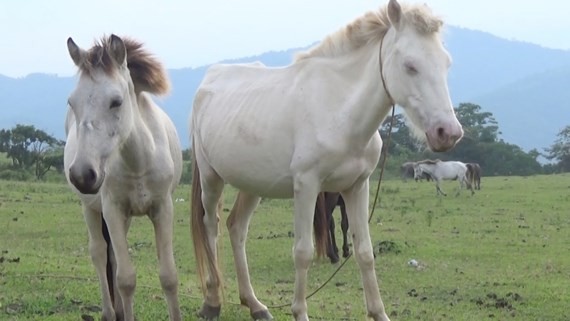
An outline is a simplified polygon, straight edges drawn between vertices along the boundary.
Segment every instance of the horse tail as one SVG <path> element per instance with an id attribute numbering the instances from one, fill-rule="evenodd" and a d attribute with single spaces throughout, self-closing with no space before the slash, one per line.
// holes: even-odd
<path id="1" fill-rule="evenodd" d="M 212 281 L 217 280 L 220 286 L 222 281 L 221 273 L 217 266 L 213 249 L 209 245 L 206 228 L 204 221 L 205 210 L 202 201 L 202 189 L 200 179 L 200 172 L 196 160 L 196 153 L 194 149 L 196 146 L 193 141 L 191 158 L 192 170 L 192 174 L 191 217 L 190 221 L 191 225 L 191 232 L 194 248 L 195 256 L 197 267 L 197 273 L 200 281 L 203 294 L 206 295 L 207 288 L 206 281 L 207 276 L 206 272 L 207 268 L 211 273 L 209 276 Z M 221 205 L 219 201 L 218 207 Z"/>
<path id="2" fill-rule="evenodd" d="M 314 219 L 313 224 L 317 257 L 325 257 L 327 249 L 327 244 L 329 241 L 328 227 L 329 227 L 325 197 L 325 193 L 323 192 L 318 194 L 315 207 Z"/>

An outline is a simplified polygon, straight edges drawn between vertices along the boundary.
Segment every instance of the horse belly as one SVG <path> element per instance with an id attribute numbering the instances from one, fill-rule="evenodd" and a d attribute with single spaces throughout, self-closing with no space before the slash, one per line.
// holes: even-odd
<path id="1" fill-rule="evenodd" d="M 210 165 L 225 182 L 237 188 L 262 197 L 279 198 L 289 198 L 293 196 L 293 182 L 290 167 L 291 156 L 283 149 L 275 150 L 275 146 L 280 144 L 236 144 L 238 141 L 233 141 L 232 147 L 217 149 L 221 152 L 209 151 L 208 156 Z"/>

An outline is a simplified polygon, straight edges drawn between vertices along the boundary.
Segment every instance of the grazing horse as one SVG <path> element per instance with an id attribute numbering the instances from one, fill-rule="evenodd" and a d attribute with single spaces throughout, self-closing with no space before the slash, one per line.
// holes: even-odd
<path id="1" fill-rule="evenodd" d="M 472 196 L 474 193 L 473 188 L 468 179 L 467 167 L 464 163 L 456 161 L 426 160 L 415 163 L 417 164 L 414 167 L 415 178 L 421 177 L 422 173 L 428 173 L 433 179 L 435 181 L 437 194 L 448 195 L 442 191 L 440 187 L 440 182 L 443 180 L 458 180 L 460 185 L 456 195 L 459 195 L 461 189 L 464 185 L 471 190 Z"/>
<path id="2" fill-rule="evenodd" d="M 136 282 L 135 269 L 130 261 L 126 236 L 133 216 L 147 215 L 153 223 L 159 262 L 159 278 L 167 301 L 170 320 L 181 320 L 177 291 L 178 281 L 172 246 L 173 212 L 172 194 L 180 179 L 182 170 L 182 155 L 175 127 L 164 111 L 155 104 L 149 94 L 164 94 L 170 89 L 166 71 L 158 61 L 142 48 L 141 43 L 112 35 L 103 39 L 88 50 L 81 49 L 69 37 L 67 44 L 70 56 L 79 70 L 78 83 L 69 98 L 67 116 L 65 126 L 67 137 L 64 154 L 65 175 L 72 189 L 79 196 L 89 234 L 89 250 L 99 280 L 102 300 L 102 320 L 120 320 L 133 321 L 133 299 Z"/>
<path id="3" fill-rule="evenodd" d="M 382 144 L 378 129 L 394 103 L 400 105 L 418 131 L 425 134 L 429 147 L 434 151 L 450 150 L 464 134 L 453 110 L 447 84 L 447 75 L 451 60 L 442 43 L 440 31 L 443 22 L 424 5 L 401 6 L 396 0 L 390 0 L 388 5 L 362 16 L 307 51 L 297 55 L 293 63 L 287 66 L 270 68 L 259 64 L 218 64 L 210 67 L 196 93 L 189 123 L 191 129 L 193 170 L 191 228 L 199 276 L 205 297 L 199 315 L 208 320 L 217 319 L 220 313 L 222 280 L 217 257 L 218 224 L 221 214 L 217 209 L 225 183 L 239 189 L 235 203 L 226 222 L 233 250 L 240 300 L 255 320 L 271 320 L 272 316 L 265 305 L 258 300 L 251 285 L 245 247 L 250 219 L 261 198 L 294 198 L 294 251 L 295 282 L 291 310 L 295 321 L 309 321 L 306 297 L 307 276 L 314 254 L 313 226 L 315 202 L 320 191 L 340 192 L 345 202 L 355 255 L 360 271 L 368 316 L 375 321 L 389 321 L 380 296 L 368 223 L 369 179 L 379 160 Z"/>
<path id="4" fill-rule="evenodd" d="M 401 174 L 401 178 L 405 181 L 409 178 L 414 178 L 416 182 L 419 180 L 426 179 L 428 182 L 432 180 L 431 176 L 427 173 L 425 172 L 419 177 L 415 177 L 414 168 L 414 167 L 416 163 L 414 162 L 406 162 L 401 165 L 400 170 Z"/>
<path id="5" fill-rule="evenodd" d="M 479 164 L 477 163 L 466 163 L 466 164 L 468 171 L 468 179 L 470 183 L 475 189 L 480 190 L 481 173 L 481 169 Z"/>
<path id="6" fill-rule="evenodd" d="M 402 180 L 406 181 L 411 178 L 414 178 L 414 167 L 415 163 L 413 162 L 406 162 L 402 164 L 400 168 L 400 172 Z"/>
<path id="7" fill-rule="evenodd" d="M 314 225 L 315 235 L 318 235 L 322 229 L 322 225 L 324 225 L 325 233 L 326 253 L 332 264 L 339 262 L 338 249 L 336 242 L 335 231 L 335 224 L 333 216 L 334 209 L 339 205 L 341 212 L 341 227 L 343 235 L 343 257 L 345 258 L 350 255 L 348 244 L 348 239 L 347 235 L 348 231 L 348 219 L 344 200 L 340 193 L 326 192 L 319 193 L 319 198 L 315 207 L 315 214 Z M 324 211 L 325 215 L 321 214 L 324 206 Z M 316 236 L 318 240 L 320 236 Z"/>

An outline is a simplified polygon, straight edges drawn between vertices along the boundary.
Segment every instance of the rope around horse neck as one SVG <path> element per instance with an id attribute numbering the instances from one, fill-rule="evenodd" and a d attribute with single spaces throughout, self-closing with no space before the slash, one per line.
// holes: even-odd
<path id="1" fill-rule="evenodd" d="M 381 153 L 381 157 L 380 172 L 373 204 L 368 219 L 368 223 L 370 223 L 372 219 L 376 206 L 379 197 L 379 193 L 385 169 L 389 146 L 391 141 L 391 135 L 394 121 L 395 109 L 395 103 L 387 88 L 385 79 L 383 74 L 382 61 L 382 48 L 384 37 L 382 37 L 379 50 L 379 68 L 383 87 L 390 101 L 392 109 L 386 144 L 384 149 L 384 153 Z M 326 280 L 318 287 L 304 298 L 307 300 L 316 294 L 330 282 L 343 267 L 352 256 L 352 251 L 349 254 L 335 270 L 327 280 Z M 280 305 L 268 306 L 268 308 L 277 309 L 290 306 L 290 303 L 286 303 Z"/>

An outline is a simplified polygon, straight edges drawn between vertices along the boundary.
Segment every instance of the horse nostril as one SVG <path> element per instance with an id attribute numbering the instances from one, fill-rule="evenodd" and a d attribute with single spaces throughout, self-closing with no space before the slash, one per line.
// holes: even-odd
<path id="1" fill-rule="evenodd" d="M 446 133 L 444 128 L 443 127 L 439 127 L 438 129 L 437 127 L 437 135 L 439 139 L 445 139 L 445 135 Z"/>
<path id="2" fill-rule="evenodd" d="M 97 174 L 94 169 L 88 169 L 84 176 L 84 182 L 89 186 L 91 186 L 95 184 L 97 180 Z"/>

